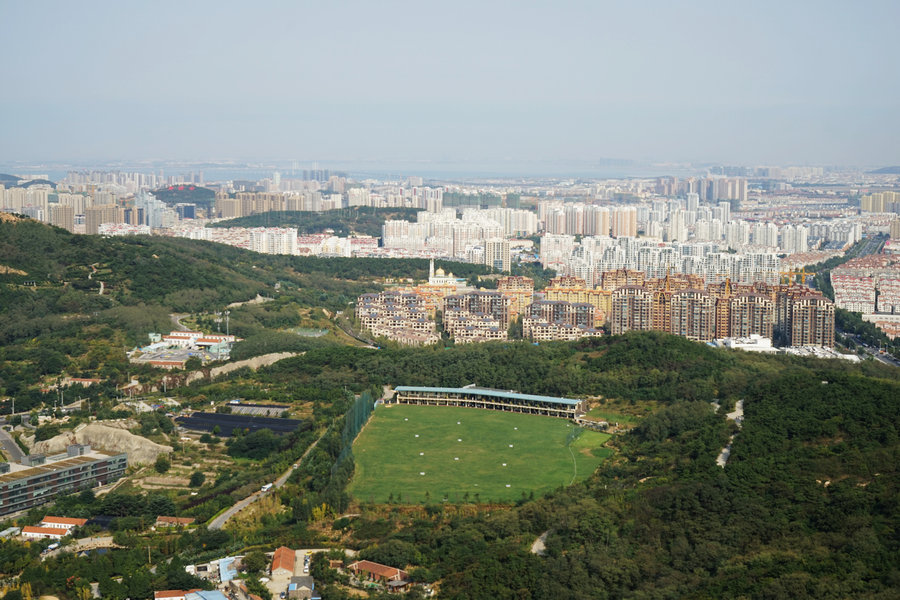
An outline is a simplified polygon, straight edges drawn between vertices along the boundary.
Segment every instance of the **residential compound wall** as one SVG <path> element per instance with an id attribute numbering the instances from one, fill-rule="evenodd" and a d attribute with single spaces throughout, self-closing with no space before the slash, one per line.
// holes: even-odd
<path id="1" fill-rule="evenodd" d="M 82 445 L 68 446 L 67 453 L 48 457 L 32 455 L 24 459 L 29 464 L 0 463 L 0 511 L 1 516 L 29 509 L 50 501 L 58 495 L 110 483 L 123 477 L 127 466 L 127 454 L 106 452 Z"/>

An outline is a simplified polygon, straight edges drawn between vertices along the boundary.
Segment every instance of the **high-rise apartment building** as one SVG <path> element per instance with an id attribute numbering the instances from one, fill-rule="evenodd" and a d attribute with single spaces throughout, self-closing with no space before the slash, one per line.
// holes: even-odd
<path id="1" fill-rule="evenodd" d="M 493 238 L 485 241 L 485 264 L 494 269 L 503 272 L 509 272 L 511 265 L 510 245 L 509 240 L 502 238 Z"/>
<path id="2" fill-rule="evenodd" d="M 114 204 L 106 204 L 104 205 L 96 205 L 85 209 L 85 232 L 88 234 L 95 234 L 99 233 L 99 226 L 104 223 L 124 223 L 124 210 L 120 207 Z"/>
<path id="3" fill-rule="evenodd" d="M 610 321 L 612 334 L 619 334 L 635 330 L 652 330 L 651 310 L 652 300 L 652 294 L 650 290 L 641 286 L 627 285 L 617 289 L 612 293 L 611 302 L 611 314 Z"/>
<path id="4" fill-rule="evenodd" d="M 755 334 L 771 339 L 773 334 L 775 310 L 774 303 L 771 298 L 760 294 L 740 294 L 728 300 L 729 310 L 729 327 L 727 332 L 717 331 L 717 337 L 748 337 Z"/>
<path id="5" fill-rule="evenodd" d="M 809 294 L 793 299 L 790 306 L 791 310 L 789 331 L 792 346 L 799 346 L 810 345 L 828 347 L 833 347 L 834 342 L 835 313 L 833 304 L 821 295 Z"/>
<path id="6" fill-rule="evenodd" d="M 617 207 L 612 210 L 611 216 L 612 228 L 612 237 L 635 237 L 637 234 L 637 209 L 634 207 Z"/>
<path id="7" fill-rule="evenodd" d="M 671 318 L 670 333 L 698 341 L 709 341 L 715 338 L 715 306 L 714 299 L 705 291 L 693 289 L 688 289 L 672 293 L 670 312 Z"/>
<path id="8" fill-rule="evenodd" d="M 67 230 L 74 233 L 74 220 L 75 212 L 73 207 L 71 206 L 60 204 L 50 204 L 50 224 Z"/>

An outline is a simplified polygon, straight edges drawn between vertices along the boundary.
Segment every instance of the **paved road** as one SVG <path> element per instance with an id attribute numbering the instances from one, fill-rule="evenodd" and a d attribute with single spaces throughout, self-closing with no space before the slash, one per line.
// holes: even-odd
<path id="1" fill-rule="evenodd" d="M 179 331 L 189 331 L 189 328 L 181 323 L 181 319 L 191 315 L 185 314 L 176 314 L 172 313 L 174 314 L 170 314 L 170 318 Z"/>
<path id="2" fill-rule="evenodd" d="M 258 491 L 239 501 L 223 513 L 215 518 L 208 526 L 209 530 L 221 529 L 229 519 L 248 506 L 266 495 L 266 492 Z M 276 489 L 282 487 L 293 472 L 294 466 L 288 469 L 273 482 Z M 314 441 L 304 453 L 294 464 L 299 465 L 316 446 L 325 434 L 323 432 L 322 436 Z"/>
<path id="3" fill-rule="evenodd" d="M 9 433 L 4 430 L 0 429 L 0 445 L 2 445 L 3 452 L 10 462 L 19 462 L 26 456 Z"/>
<path id="4" fill-rule="evenodd" d="M 848 334 L 840 330 L 840 333 L 848 336 L 867 354 L 876 360 L 885 364 L 896 367 L 900 367 L 900 360 L 896 359 L 891 354 L 881 354 L 879 350 L 869 346 L 864 343 L 859 335 L 853 334 Z"/>

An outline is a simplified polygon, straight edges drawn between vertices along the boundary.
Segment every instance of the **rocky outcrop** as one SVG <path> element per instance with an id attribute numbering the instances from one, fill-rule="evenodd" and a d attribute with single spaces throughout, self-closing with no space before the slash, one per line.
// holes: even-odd
<path id="1" fill-rule="evenodd" d="M 35 443 L 31 452 L 49 455 L 65 452 L 68 445 L 75 444 L 88 444 L 95 448 L 113 452 L 128 452 L 128 465 L 145 464 L 152 464 L 159 454 L 168 453 L 174 449 L 170 446 L 158 444 L 140 436 L 131 433 L 123 429 L 95 422 L 77 427 L 74 431 L 67 431 L 50 439 Z"/>

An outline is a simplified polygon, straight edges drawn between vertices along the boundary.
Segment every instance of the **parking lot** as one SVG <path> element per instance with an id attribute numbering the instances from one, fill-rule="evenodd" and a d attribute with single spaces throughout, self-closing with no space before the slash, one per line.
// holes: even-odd
<path id="1" fill-rule="evenodd" d="M 183 362 L 195 357 L 206 363 L 211 361 L 218 360 L 218 356 L 204 350 L 194 350 L 182 348 L 168 348 L 144 353 L 139 356 L 132 359 L 133 362 L 140 363 L 144 363 L 156 361 L 179 361 Z"/>

